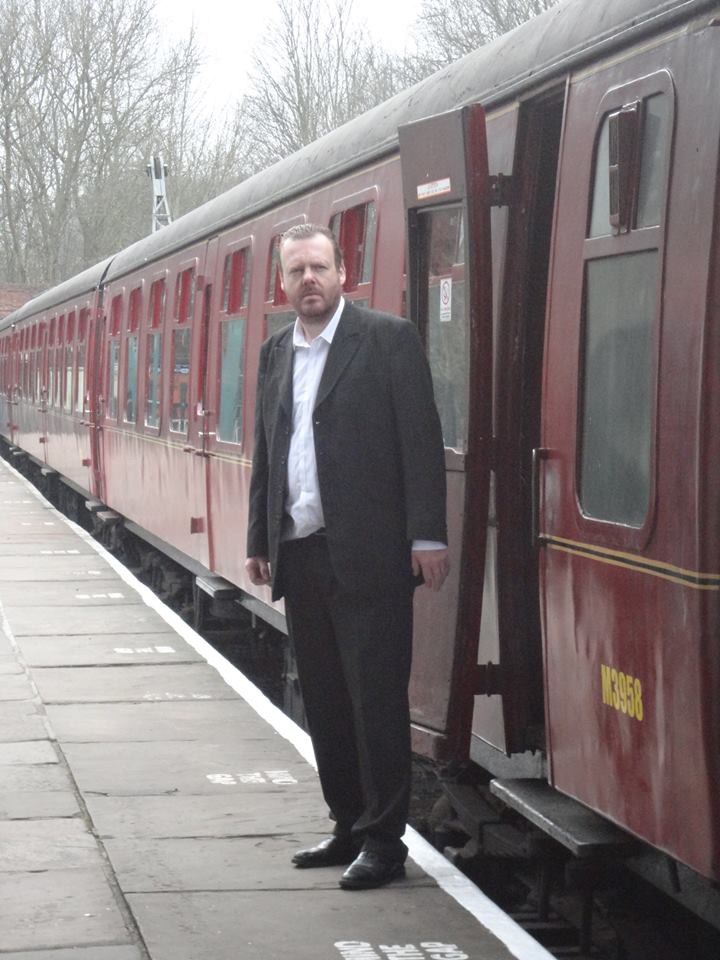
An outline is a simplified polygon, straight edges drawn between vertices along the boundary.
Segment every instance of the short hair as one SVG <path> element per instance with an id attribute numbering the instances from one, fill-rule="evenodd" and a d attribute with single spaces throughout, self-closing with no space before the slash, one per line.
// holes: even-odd
<path id="1" fill-rule="evenodd" d="M 319 235 L 326 237 L 332 244 L 336 269 L 340 269 L 343 264 L 343 254 L 335 234 L 328 228 L 324 226 L 311 223 L 301 223 L 291 227 L 281 235 L 280 241 L 278 247 L 279 254 L 285 242 L 304 240 Z"/>

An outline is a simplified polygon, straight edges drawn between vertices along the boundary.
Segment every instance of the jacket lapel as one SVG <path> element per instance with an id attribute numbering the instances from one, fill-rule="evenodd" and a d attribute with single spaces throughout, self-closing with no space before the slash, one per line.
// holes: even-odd
<path id="1" fill-rule="evenodd" d="M 315 410 L 319 407 L 334 387 L 345 368 L 358 348 L 362 333 L 362 320 L 351 303 L 346 303 L 331 345 L 316 397 Z"/>

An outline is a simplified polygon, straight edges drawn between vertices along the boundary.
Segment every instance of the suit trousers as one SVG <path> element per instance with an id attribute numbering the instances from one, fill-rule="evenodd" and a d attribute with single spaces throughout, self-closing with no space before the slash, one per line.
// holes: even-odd
<path id="1" fill-rule="evenodd" d="M 408 694 L 412 649 L 413 580 L 389 588 L 380 596 L 366 596 L 341 586 L 334 575 L 325 536 L 318 534 L 281 544 L 280 563 L 290 637 L 294 647 L 302 695 L 323 793 L 335 823 L 335 834 L 355 838 L 360 845 L 403 860 L 407 850 L 401 839 L 406 827 L 411 783 L 411 756 Z"/>

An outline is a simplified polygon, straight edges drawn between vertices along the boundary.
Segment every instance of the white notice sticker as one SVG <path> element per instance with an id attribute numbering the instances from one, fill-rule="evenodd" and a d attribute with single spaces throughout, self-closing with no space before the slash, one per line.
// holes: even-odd
<path id="1" fill-rule="evenodd" d="M 449 177 L 417 185 L 417 199 L 422 200 L 442 195 L 451 192 L 451 182 Z"/>
<path id="2" fill-rule="evenodd" d="M 440 278 L 439 297 L 439 318 L 440 322 L 449 322 L 452 318 L 452 279 L 448 277 Z"/>

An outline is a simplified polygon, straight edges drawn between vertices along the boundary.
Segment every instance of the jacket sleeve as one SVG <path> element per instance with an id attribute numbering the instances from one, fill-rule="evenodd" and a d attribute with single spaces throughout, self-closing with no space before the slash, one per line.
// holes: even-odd
<path id="1" fill-rule="evenodd" d="M 269 352 L 267 341 L 261 349 L 256 390 L 254 445 L 249 500 L 247 551 L 247 557 L 269 557 L 268 530 L 268 475 L 269 469 L 267 435 L 264 422 L 263 397 Z"/>
<path id="2" fill-rule="evenodd" d="M 396 325 L 391 354 L 391 379 L 393 403 L 401 462 L 406 510 L 406 530 L 408 541 L 423 540 L 447 543 L 445 454 L 440 421 L 434 399 L 431 372 L 419 335 L 413 324 L 407 322 Z"/>

